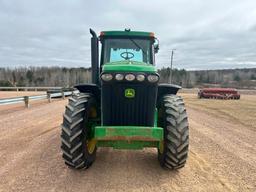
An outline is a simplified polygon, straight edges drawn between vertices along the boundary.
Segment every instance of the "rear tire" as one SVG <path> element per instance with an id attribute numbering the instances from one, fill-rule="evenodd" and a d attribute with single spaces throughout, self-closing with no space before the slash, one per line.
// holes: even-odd
<path id="1" fill-rule="evenodd" d="M 162 99 L 158 107 L 159 114 L 158 117 L 158 126 L 163 127 L 164 129 L 164 140 L 162 149 L 158 151 L 158 159 L 161 166 L 170 169 L 178 169 L 184 167 L 188 156 L 189 140 L 189 133 L 188 120 L 186 111 L 183 100 L 180 96 L 174 95 L 165 95 Z"/>
<path id="2" fill-rule="evenodd" d="M 96 101 L 90 94 L 81 93 L 72 96 L 69 100 L 67 107 L 66 105 L 66 110 L 63 116 L 63 123 L 61 127 L 61 147 L 63 154 L 62 156 L 67 166 L 77 169 L 86 168 L 90 167 L 94 161 L 96 156 L 96 146 L 92 149 L 87 147 L 90 140 L 89 135 L 90 137 L 91 128 L 88 124 L 91 118 L 90 116 L 90 112 L 92 108 L 96 108 Z"/>

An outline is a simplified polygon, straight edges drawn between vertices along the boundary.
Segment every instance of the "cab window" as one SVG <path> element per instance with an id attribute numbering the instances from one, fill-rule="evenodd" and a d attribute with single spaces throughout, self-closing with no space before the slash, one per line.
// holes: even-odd
<path id="1" fill-rule="evenodd" d="M 125 38 L 121 39 L 105 39 L 104 43 L 103 52 L 104 50 L 103 64 L 106 63 L 120 61 L 128 60 L 129 61 L 137 61 L 152 64 L 152 55 L 150 51 L 152 50 L 152 45 L 150 40 L 148 39 Z"/>

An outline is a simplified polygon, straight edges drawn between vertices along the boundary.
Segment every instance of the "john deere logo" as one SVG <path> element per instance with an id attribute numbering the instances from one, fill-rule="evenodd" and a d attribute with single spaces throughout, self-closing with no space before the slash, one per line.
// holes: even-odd
<path id="1" fill-rule="evenodd" d="M 130 98 L 134 98 L 135 96 L 135 90 L 133 89 L 125 89 L 125 97 Z"/>

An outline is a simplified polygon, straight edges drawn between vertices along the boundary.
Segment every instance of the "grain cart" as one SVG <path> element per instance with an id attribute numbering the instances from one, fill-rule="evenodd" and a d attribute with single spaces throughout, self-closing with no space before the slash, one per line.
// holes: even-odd
<path id="1" fill-rule="evenodd" d="M 158 159 L 161 166 L 170 169 L 178 169 L 184 166 L 188 155 L 189 136 L 187 115 L 182 98 L 176 94 L 181 87 L 170 84 L 158 84 L 159 78 L 155 65 L 155 55 L 159 50 L 158 42 L 153 33 L 127 30 L 121 31 L 103 31 L 98 38 L 94 31 L 90 28 L 91 38 L 91 42 L 92 84 L 85 84 L 76 86 L 80 93 L 71 97 L 65 111 L 63 120 L 61 136 L 61 147 L 65 163 L 70 167 L 78 169 L 90 167 L 95 160 L 97 147 L 110 147 L 116 149 L 142 149 L 148 147 L 157 148 L 158 152 Z M 101 44 L 100 63 L 99 61 L 99 41 Z"/>

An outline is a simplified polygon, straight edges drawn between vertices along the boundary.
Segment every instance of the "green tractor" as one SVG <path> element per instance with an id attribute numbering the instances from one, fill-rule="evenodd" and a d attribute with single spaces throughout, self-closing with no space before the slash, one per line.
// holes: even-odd
<path id="1" fill-rule="evenodd" d="M 159 77 L 155 64 L 155 55 L 159 50 L 158 42 L 153 33 L 149 32 L 132 31 L 128 29 L 121 31 L 103 31 L 98 38 L 94 31 L 90 28 L 91 39 L 92 84 L 86 84 L 74 86 L 80 91 L 71 97 L 65 111 L 61 131 L 61 147 L 65 163 L 70 167 L 78 169 L 90 167 L 95 160 L 97 147 L 110 147 L 116 149 L 142 149 L 148 147 L 157 148 L 158 152 L 158 159 L 161 166 L 168 169 L 178 169 L 184 166 L 187 160 L 189 143 L 189 135 L 188 120 L 184 103 L 181 97 L 176 94 L 181 87 L 170 84 L 159 84 Z M 99 63 L 99 41 L 101 44 L 101 54 Z"/>

